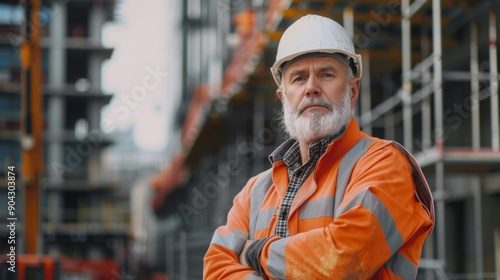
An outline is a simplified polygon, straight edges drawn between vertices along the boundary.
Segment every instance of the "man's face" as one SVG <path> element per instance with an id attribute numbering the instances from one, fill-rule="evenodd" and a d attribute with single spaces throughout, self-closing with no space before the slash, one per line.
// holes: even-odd
<path id="1" fill-rule="evenodd" d="M 292 138 L 296 138 L 300 142 L 310 144 L 328 135 L 335 134 L 349 122 L 352 108 L 357 100 L 359 84 L 359 79 L 350 79 L 348 73 L 349 69 L 342 63 L 336 59 L 329 56 L 319 56 L 317 57 L 303 58 L 287 66 L 283 75 L 283 84 L 282 92 L 277 92 L 284 106 L 284 121 L 287 132 Z"/>

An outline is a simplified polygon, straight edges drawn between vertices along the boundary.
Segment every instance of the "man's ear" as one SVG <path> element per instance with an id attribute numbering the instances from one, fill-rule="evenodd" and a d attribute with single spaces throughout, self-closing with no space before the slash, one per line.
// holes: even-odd
<path id="1" fill-rule="evenodd" d="M 351 108 L 354 108 L 358 100 L 359 96 L 360 82 L 360 78 L 355 78 L 350 81 L 351 85 L 350 99 L 351 103 Z"/>
<path id="2" fill-rule="evenodd" d="M 283 104 L 283 99 L 282 92 L 281 88 L 278 88 L 276 91 L 276 95 L 280 100 Z"/>

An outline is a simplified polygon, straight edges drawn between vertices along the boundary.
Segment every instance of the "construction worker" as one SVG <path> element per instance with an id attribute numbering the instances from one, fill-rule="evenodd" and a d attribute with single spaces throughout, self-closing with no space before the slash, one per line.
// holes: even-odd
<path id="1" fill-rule="evenodd" d="M 270 70 L 278 86 L 277 95 L 283 105 L 285 129 L 290 137 L 269 156 L 272 167 L 252 178 L 235 198 L 225 225 L 216 230 L 204 259 L 204 279 L 415 279 L 423 245 L 434 224 L 434 211 L 432 195 L 420 168 L 412 156 L 398 143 L 369 136 L 361 131 L 351 113 L 357 101 L 362 70 L 361 56 L 355 53 L 352 40 L 342 26 L 330 19 L 314 15 L 307 15 L 294 22 L 284 33 L 279 43 L 276 61 Z"/>

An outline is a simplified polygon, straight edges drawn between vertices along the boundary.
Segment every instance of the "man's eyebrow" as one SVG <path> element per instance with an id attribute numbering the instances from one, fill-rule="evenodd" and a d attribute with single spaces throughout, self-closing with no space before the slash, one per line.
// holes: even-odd
<path id="1" fill-rule="evenodd" d="M 337 67 L 329 65 L 325 65 L 327 66 L 322 66 L 318 68 L 319 72 L 332 71 L 336 73 L 339 71 Z M 304 66 L 304 68 L 295 69 L 291 70 L 290 74 L 288 75 L 291 77 L 299 75 L 304 75 L 302 74 L 307 73 L 307 70 Z"/>
<path id="2" fill-rule="evenodd" d="M 292 70 L 289 75 L 291 77 L 304 74 L 305 73 L 307 73 L 307 71 L 305 67 L 297 69 L 294 69 Z"/>
<path id="3" fill-rule="evenodd" d="M 336 67 L 328 65 L 329 66 L 323 66 L 319 68 L 320 73 L 321 72 L 328 71 L 338 72 L 338 69 Z"/>

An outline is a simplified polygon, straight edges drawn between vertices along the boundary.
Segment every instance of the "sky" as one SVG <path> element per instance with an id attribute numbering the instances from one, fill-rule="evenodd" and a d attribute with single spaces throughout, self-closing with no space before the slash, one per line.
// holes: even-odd
<path id="1" fill-rule="evenodd" d="M 110 129 L 103 128 L 104 132 L 123 131 L 132 128 L 134 141 L 140 149 L 150 151 L 164 151 L 169 138 L 168 133 L 171 125 L 178 93 L 168 92 L 168 50 L 168 21 L 167 10 L 169 1 L 159 0 L 123 0 L 117 7 L 115 22 L 106 24 L 103 30 L 103 44 L 115 48 L 110 60 L 103 65 L 103 91 L 115 94 L 111 102 L 103 109 L 102 119 Z"/>

